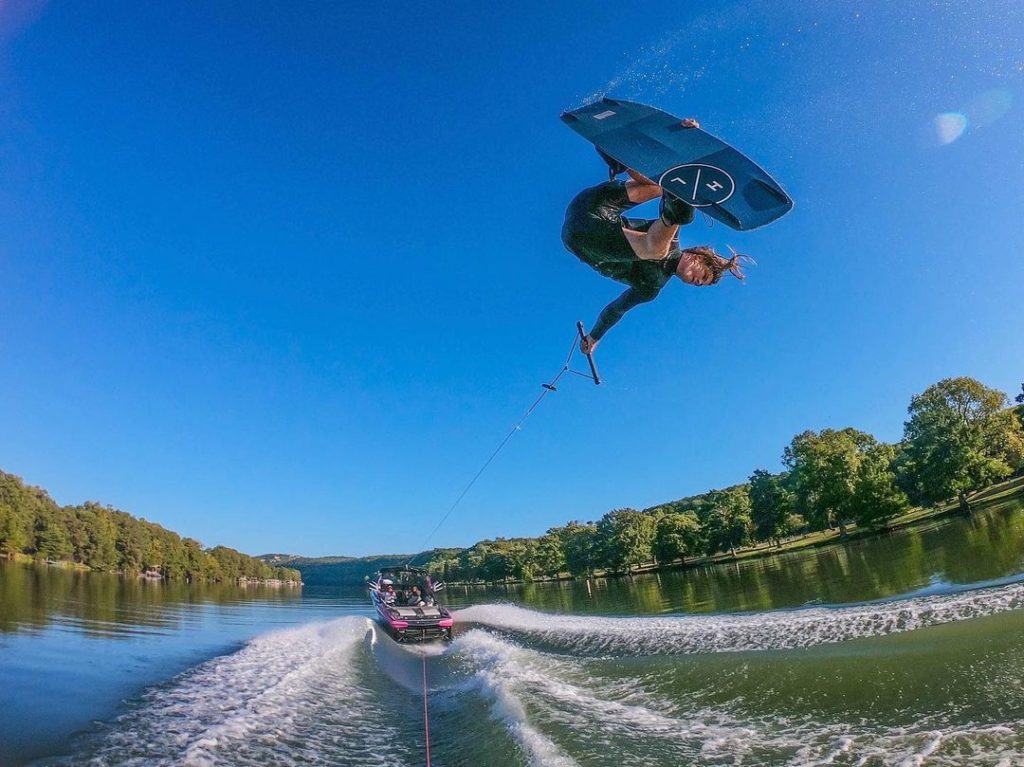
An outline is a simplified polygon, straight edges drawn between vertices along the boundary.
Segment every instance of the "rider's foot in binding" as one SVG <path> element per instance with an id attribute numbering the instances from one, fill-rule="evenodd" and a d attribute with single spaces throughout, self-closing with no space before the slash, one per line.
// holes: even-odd
<path id="1" fill-rule="evenodd" d="M 670 193 L 662 192 L 659 208 L 659 218 L 666 227 L 687 225 L 694 220 L 694 211 L 693 207 Z"/>
<path id="2" fill-rule="evenodd" d="M 599 148 L 595 149 L 608 166 L 609 172 L 609 180 L 613 180 L 617 176 L 628 171 L 628 167 L 616 160 Z"/>

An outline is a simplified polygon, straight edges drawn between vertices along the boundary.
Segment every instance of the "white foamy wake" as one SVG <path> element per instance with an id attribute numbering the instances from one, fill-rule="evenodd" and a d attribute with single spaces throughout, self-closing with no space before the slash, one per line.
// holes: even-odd
<path id="1" fill-rule="evenodd" d="M 476 670 L 471 680 L 463 689 L 473 689 L 492 701 L 491 715 L 503 724 L 522 749 L 530 764 L 539 767 L 576 767 L 577 763 L 532 724 L 520 691 L 541 675 L 530 661 L 539 657 L 484 632 L 475 631 L 458 639 L 451 649 L 452 654 L 466 658 Z"/>
<path id="2" fill-rule="evenodd" d="M 695 690 L 677 670 L 681 662 L 652 655 L 639 659 L 607 659 L 545 652 L 483 629 L 466 631 L 441 653 L 411 653 L 378 633 L 366 619 L 351 617 L 259 636 L 237 653 L 210 661 L 151 691 L 131 710 L 88 741 L 65 764 L 134 767 L 168 765 L 247 767 L 258 765 L 338 765 L 342 767 L 412 767 L 424 764 L 421 711 L 411 672 L 429 673 L 434 764 L 446 767 L 584 767 L 642 765 L 899 765 L 903 767 L 947 767 L 963 764 L 966 754 L 977 767 L 1005 767 L 1024 763 L 1024 721 L 967 723 L 936 715 L 902 729 L 861 720 L 846 722 L 803 711 L 776 710 L 746 706 L 740 696 L 721 703 L 717 675 L 706 676 Z M 1002 692 L 1020 686 L 1021 676 L 1014 666 L 993 683 Z"/>
<path id="3" fill-rule="evenodd" d="M 95 744 L 76 756 L 74 764 L 133 766 L 180 765 L 203 767 L 219 764 L 244 765 L 334 764 L 383 766 L 410 763 L 394 744 L 402 741 L 375 707 L 374 695 L 360 682 L 355 660 L 372 628 L 365 618 L 349 617 L 330 622 L 277 631 L 254 639 L 237 653 L 212 660 L 183 675 L 169 685 L 150 690 L 138 706 L 114 722 Z"/>
<path id="4" fill-rule="evenodd" d="M 470 661 L 477 673 L 469 684 L 493 700 L 492 713 L 504 724 L 526 753 L 532 766 L 570 767 L 577 764 L 576 756 L 590 764 L 604 756 L 609 764 L 627 762 L 638 755 L 637 739 L 661 736 L 678 745 L 685 741 L 700 746 L 708 735 L 708 726 L 691 712 L 684 718 L 672 717 L 673 705 L 646 694 L 636 680 L 603 681 L 578 661 L 549 655 L 524 648 L 483 631 L 471 631 L 458 639 L 452 648 L 453 653 Z M 619 743 L 614 760 L 601 746 Z M 545 732 L 558 732 L 566 745 L 560 745 Z"/>
<path id="5" fill-rule="evenodd" d="M 531 766 L 621 765 L 786 765 L 790 767 L 818 765 L 926 767 L 951 767 L 968 763 L 975 767 L 1008 767 L 1024 763 L 1024 722 L 963 725 L 925 717 L 913 728 L 886 727 L 883 723 L 822 721 L 810 715 L 779 714 L 750 716 L 727 706 L 703 706 L 683 699 L 668 701 L 646 688 L 644 676 L 604 679 L 600 660 L 547 655 L 476 629 L 459 637 L 450 653 L 467 661 L 476 671 L 469 685 L 492 700 L 492 713 L 518 742 Z"/>
<path id="6" fill-rule="evenodd" d="M 836 608 L 816 608 L 748 614 L 690 615 L 667 617 L 612 617 L 547 614 L 508 605 L 477 605 L 456 612 L 457 621 L 488 626 L 578 654 L 645 655 L 793 649 L 902 632 L 1024 608 L 1024 583 L 1007 586 L 946 595 L 921 597 L 879 604 L 870 604 Z"/>

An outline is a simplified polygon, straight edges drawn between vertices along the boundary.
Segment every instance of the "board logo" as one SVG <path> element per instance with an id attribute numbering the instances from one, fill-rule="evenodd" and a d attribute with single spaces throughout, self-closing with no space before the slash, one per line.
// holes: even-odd
<path id="1" fill-rule="evenodd" d="M 694 207 L 705 207 L 722 204 L 732 196 L 735 190 L 735 182 L 727 172 L 717 167 L 705 164 L 695 163 L 674 166 L 663 173 L 658 182 L 661 187 Z"/>
<path id="2" fill-rule="evenodd" d="M 602 120 L 615 115 L 615 111 L 607 110 L 594 115 L 594 119 L 598 120 Z"/>

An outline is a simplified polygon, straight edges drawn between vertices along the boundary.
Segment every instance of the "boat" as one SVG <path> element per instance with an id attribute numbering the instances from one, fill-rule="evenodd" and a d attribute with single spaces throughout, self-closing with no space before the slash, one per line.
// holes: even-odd
<path id="1" fill-rule="evenodd" d="M 425 569 L 404 565 L 383 568 L 372 578 L 367 578 L 370 597 L 380 622 L 396 642 L 420 641 L 435 639 L 452 640 L 453 619 L 449 610 L 437 601 L 437 595 L 444 587 L 444 583 L 435 583 Z"/>

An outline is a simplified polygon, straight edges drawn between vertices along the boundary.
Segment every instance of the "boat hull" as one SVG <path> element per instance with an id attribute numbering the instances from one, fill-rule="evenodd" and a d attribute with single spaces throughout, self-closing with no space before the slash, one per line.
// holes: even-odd
<path id="1" fill-rule="evenodd" d="M 414 642 L 440 640 L 450 641 L 452 637 L 453 619 L 446 609 L 438 606 L 425 606 L 420 608 L 386 605 L 376 591 L 371 591 L 371 598 L 377 614 L 377 620 L 394 640 L 400 642 Z"/>

